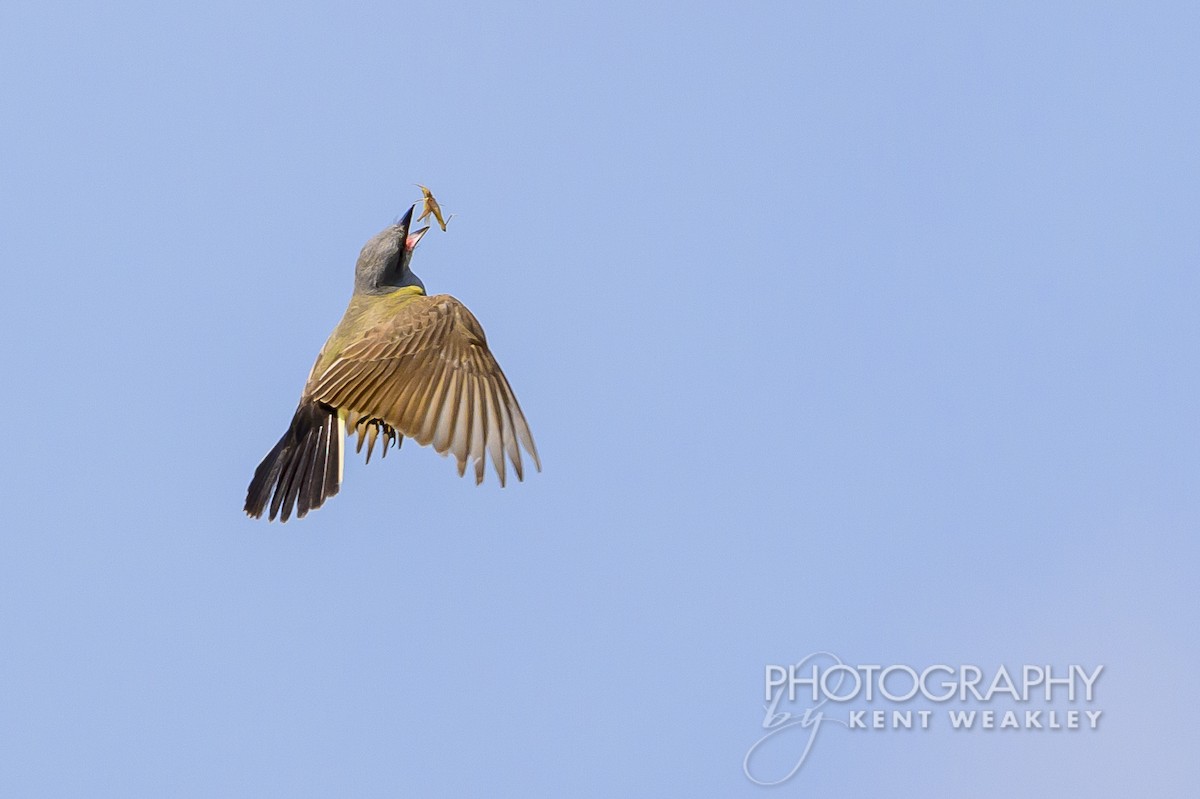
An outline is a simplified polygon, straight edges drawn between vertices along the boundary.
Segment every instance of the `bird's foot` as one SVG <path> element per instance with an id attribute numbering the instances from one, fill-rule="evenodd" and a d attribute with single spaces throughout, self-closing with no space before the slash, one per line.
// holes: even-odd
<path id="1" fill-rule="evenodd" d="M 382 433 L 381 457 L 385 457 L 389 446 L 394 445 L 399 449 L 402 439 L 393 427 L 381 419 L 364 417 L 356 423 L 358 436 L 356 452 L 361 452 L 365 440 L 367 444 L 367 451 L 366 462 L 369 463 L 376 440 Z"/>

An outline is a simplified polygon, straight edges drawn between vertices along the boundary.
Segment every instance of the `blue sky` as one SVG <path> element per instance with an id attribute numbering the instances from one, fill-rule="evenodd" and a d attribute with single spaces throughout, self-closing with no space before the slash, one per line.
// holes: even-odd
<path id="1" fill-rule="evenodd" d="M 9 404 L 0 588 L 0 793 L 12 796 L 806 796 L 887 791 L 935 796 L 1174 795 L 1197 783 L 1195 573 L 1200 560 L 1199 262 L 1200 12 L 1186 3 L 366 4 L 89 4 L 8 2 L 0 12 L 0 243 Z M 546 469 L 520 485 L 475 487 L 433 452 L 410 445 L 379 463 L 348 462 L 342 492 L 321 510 L 285 527 L 246 520 L 240 509 L 252 469 L 285 429 L 312 359 L 345 306 L 358 247 L 420 196 L 412 183 L 428 183 L 455 220 L 424 239 L 412 264 L 431 292 L 454 293 L 478 315 L 531 423 Z M 763 669 L 823 650 L 851 663 L 1102 664 L 1100 730 L 1066 733 L 824 732 L 798 776 L 775 790 L 752 785 L 741 761 L 762 730 Z"/>

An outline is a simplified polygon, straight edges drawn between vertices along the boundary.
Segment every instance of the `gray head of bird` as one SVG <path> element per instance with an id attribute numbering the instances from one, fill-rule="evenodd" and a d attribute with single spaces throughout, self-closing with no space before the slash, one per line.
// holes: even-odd
<path id="1" fill-rule="evenodd" d="M 429 230 L 428 226 L 409 233 L 413 210 L 412 206 L 397 223 L 387 227 L 371 238 L 363 247 L 358 258 L 355 275 L 355 293 L 385 294 L 407 286 L 415 286 L 424 291 L 423 283 L 409 268 L 414 249 L 424 234 Z"/>

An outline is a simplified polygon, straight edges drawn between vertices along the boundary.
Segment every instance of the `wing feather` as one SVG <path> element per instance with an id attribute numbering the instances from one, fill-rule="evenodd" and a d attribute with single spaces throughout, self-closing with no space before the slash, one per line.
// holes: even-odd
<path id="1" fill-rule="evenodd" d="M 445 365 L 440 363 L 434 366 L 433 375 L 427 392 L 418 413 L 421 437 L 417 440 L 424 445 L 433 443 L 435 436 L 437 419 L 447 395 L 448 383 Z"/>
<path id="2" fill-rule="evenodd" d="M 487 448 L 502 488 L 506 482 L 506 470 L 503 451 L 503 423 L 501 419 L 501 410 L 491 382 L 485 380 L 480 384 L 485 398 L 487 418 Z"/>
<path id="3" fill-rule="evenodd" d="M 446 369 L 446 380 L 447 384 L 443 401 L 436 416 L 432 445 L 437 452 L 452 452 L 452 434 L 456 420 L 457 411 L 461 403 L 461 392 L 458 385 L 461 372 L 451 369 Z"/>
<path id="4" fill-rule="evenodd" d="M 470 379 L 471 387 L 471 398 L 473 407 L 472 416 L 472 433 L 470 451 L 474 465 L 476 485 L 483 482 L 486 458 L 485 453 L 487 437 L 487 422 L 486 399 L 480 386 L 481 382 L 477 376 L 471 375 Z"/>

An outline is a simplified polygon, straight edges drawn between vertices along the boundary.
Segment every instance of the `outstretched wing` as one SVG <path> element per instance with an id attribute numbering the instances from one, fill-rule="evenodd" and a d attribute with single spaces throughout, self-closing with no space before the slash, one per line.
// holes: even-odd
<path id="1" fill-rule="evenodd" d="M 529 428 L 510 385 L 487 346 L 485 335 L 477 320 L 463 304 L 449 295 L 421 296 L 399 307 L 396 314 L 344 349 L 312 382 L 307 396 L 360 417 L 382 420 L 399 432 L 443 454 L 454 454 L 460 477 L 471 460 L 477 484 L 483 481 L 485 456 L 489 456 L 502 486 L 506 479 L 505 455 L 521 481 L 524 471 L 519 444 L 524 446 L 540 472 L 540 461 Z"/>

